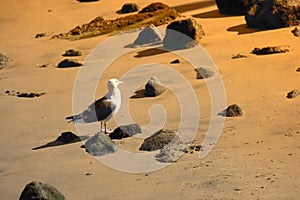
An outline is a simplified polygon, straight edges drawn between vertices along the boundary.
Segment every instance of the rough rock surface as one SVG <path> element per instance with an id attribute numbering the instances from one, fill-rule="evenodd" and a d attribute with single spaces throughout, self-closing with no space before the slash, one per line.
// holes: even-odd
<path id="1" fill-rule="evenodd" d="M 289 92 L 288 92 L 286 97 L 289 98 L 296 98 L 299 94 L 300 96 L 300 91 L 298 90 L 293 90 Z"/>
<path id="2" fill-rule="evenodd" d="M 64 68 L 75 67 L 82 66 L 82 63 L 76 60 L 72 59 L 65 59 L 59 63 L 57 67 L 60 68 Z"/>
<path id="3" fill-rule="evenodd" d="M 216 2 L 218 9 L 220 13 L 220 14 L 229 15 L 243 15 L 247 12 L 246 11 L 244 3 L 244 0 L 216 0 Z"/>
<path id="4" fill-rule="evenodd" d="M 135 3 L 125 3 L 122 7 L 120 11 L 122 12 L 120 13 L 128 13 L 135 12 L 139 11 L 140 7 Z"/>
<path id="5" fill-rule="evenodd" d="M 7 65 L 7 63 L 11 61 L 11 59 L 7 56 L 0 53 L 0 69 L 1 69 Z"/>
<path id="6" fill-rule="evenodd" d="M 285 47 L 276 46 L 273 46 L 269 47 L 257 48 L 257 47 L 252 50 L 252 53 L 258 55 L 266 55 L 271 54 L 284 53 L 289 52 L 289 48 Z"/>
<path id="7" fill-rule="evenodd" d="M 116 144 L 112 141 L 111 140 L 109 136 L 104 133 L 98 133 L 96 134 L 88 140 L 86 142 L 84 146 L 89 153 L 95 156 L 100 156 L 104 155 L 108 153 L 114 153 L 118 148 L 117 144 Z"/>
<path id="8" fill-rule="evenodd" d="M 233 104 L 233 105 L 228 106 L 226 110 L 225 110 L 218 114 L 225 117 L 241 117 L 243 115 L 243 111 L 242 110 L 237 104 Z"/>
<path id="9" fill-rule="evenodd" d="M 162 3 L 158 2 L 159 3 L 153 3 L 149 5 L 144 8 L 138 13 L 122 17 L 116 19 L 106 20 L 101 17 L 96 18 L 90 22 L 76 27 L 66 33 L 62 33 L 54 36 L 52 38 L 69 39 L 73 40 L 87 38 L 105 34 L 118 31 L 124 31 L 144 27 L 151 24 L 155 26 L 166 24 L 176 19 L 180 14 L 174 9 Z"/>
<path id="10" fill-rule="evenodd" d="M 149 137 L 145 139 L 143 143 L 139 149 L 141 151 L 153 151 L 158 150 L 164 147 L 168 144 L 175 139 L 176 135 L 176 131 L 172 130 L 169 130 L 163 129 L 155 133 Z"/>
<path id="11" fill-rule="evenodd" d="M 144 95 L 147 97 L 154 97 L 159 95 L 163 93 L 166 89 L 166 87 L 155 77 L 151 77 L 148 81 L 145 86 L 145 90 Z"/>
<path id="12" fill-rule="evenodd" d="M 64 54 L 61 55 L 64 56 L 71 57 L 74 56 L 81 56 L 82 54 L 82 52 L 78 50 L 70 49 L 68 50 L 66 50 Z"/>
<path id="13" fill-rule="evenodd" d="M 120 126 L 113 131 L 109 136 L 112 139 L 120 139 L 130 137 L 136 134 L 142 133 L 142 130 L 139 124 L 128 124 L 130 125 L 126 125 Z"/>
<path id="14" fill-rule="evenodd" d="M 156 27 L 152 24 L 150 26 L 146 27 L 141 31 L 136 39 L 133 44 L 137 46 L 139 46 L 149 44 L 155 44 L 159 43 L 163 41 L 163 37 L 162 35 Z"/>
<path id="15" fill-rule="evenodd" d="M 27 184 L 22 192 L 20 197 L 19 200 L 65 200 L 66 198 L 54 187 L 50 185 L 35 181 L 30 182 L 32 183 Z"/>
<path id="16" fill-rule="evenodd" d="M 294 26 L 299 24 L 300 16 L 300 0 L 263 0 L 265 1 L 259 0 L 245 0 L 246 9 L 246 13 L 245 17 L 247 24 L 248 28 L 263 29 L 273 29 L 285 27 Z"/>
<path id="17" fill-rule="evenodd" d="M 197 79 L 202 79 L 209 78 L 215 75 L 215 72 L 208 68 L 198 67 L 200 68 L 195 69 L 196 73 L 197 73 L 196 76 Z"/>
<path id="18" fill-rule="evenodd" d="M 169 50 L 174 50 L 190 48 L 196 46 L 199 42 L 201 38 L 205 35 L 204 30 L 203 30 L 201 25 L 193 18 L 186 18 L 188 19 L 178 20 L 173 22 L 168 25 L 167 28 L 165 37 L 163 41 L 164 47 L 165 48 Z"/>

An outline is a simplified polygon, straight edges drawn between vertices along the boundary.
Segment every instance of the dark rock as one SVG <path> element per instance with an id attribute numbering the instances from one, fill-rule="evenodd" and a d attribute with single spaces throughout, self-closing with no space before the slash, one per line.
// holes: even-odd
<path id="1" fill-rule="evenodd" d="M 157 3 L 152 3 L 143 8 L 139 13 L 140 14 L 145 13 L 154 12 L 162 10 L 167 10 L 169 9 L 169 5 L 168 7 L 167 5 L 160 2 L 155 2 Z"/>
<path id="2" fill-rule="evenodd" d="M 299 0 L 296 1 L 294 0 L 245 0 L 246 9 L 246 13 L 245 17 L 247 24 L 248 28 L 263 29 L 273 29 L 285 27 L 294 26 L 299 24 L 300 16 L 300 4 Z"/>
<path id="3" fill-rule="evenodd" d="M 174 140 L 176 136 L 176 132 L 173 130 L 169 130 L 163 129 L 155 133 L 151 136 L 145 139 L 143 143 L 139 149 L 141 151 L 153 151 L 158 150 L 162 148 L 167 145 Z"/>
<path id="4" fill-rule="evenodd" d="M 216 3 L 220 14 L 227 15 L 244 15 L 246 13 L 246 9 L 244 4 L 244 0 L 216 0 Z"/>
<path id="5" fill-rule="evenodd" d="M 163 36 L 161 34 L 154 25 L 151 24 L 151 25 L 143 29 L 139 34 L 137 38 L 134 42 L 133 44 L 138 46 L 148 44 L 156 44 L 162 42 L 163 38 Z"/>
<path id="6" fill-rule="evenodd" d="M 187 19 L 180 20 L 172 22 L 168 25 L 166 31 L 166 35 L 163 41 L 164 47 L 165 48 L 169 50 L 175 50 L 182 49 L 191 48 L 197 45 L 200 40 L 205 34 L 203 30 L 201 25 L 193 18 L 189 18 Z"/>
<path id="7" fill-rule="evenodd" d="M 264 55 L 271 54 L 284 53 L 289 52 L 289 49 L 287 47 L 271 46 L 273 47 L 269 47 L 257 48 L 257 47 L 252 50 L 252 53 L 258 55 Z"/>
<path id="8" fill-rule="evenodd" d="M 20 196 L 19 200 L 65 200 L 66 198 L 54 187 L 48 184 L 41 183 L 41 182 L 34 181 L 26 185 Z"/>
<path id="9" fill-rule="evenodd" d="M 241 117 L 243 115 L 243 111 L 242 110 L 237 104 L 232 104 L 234 105 L 231 105 L 225 110 L 218 114 L 219 115 L 226 117 Z"/>
<path id="10" fill-rule="evenodd" d="M 178 59 L 176 59 L 172 61 L 171 60 L 170 64 L 179 64 L 180 62 L 180 60 Z"/>
<path id="11" fill-rule="evenodd" d="M 75 56 L 81 56 L 82 54 L 82 52 L 78 50 L 70 49 L 68 51 L 67 49 L 63 55 L 62 53 L 62 56 L 66 56 L 70 57 Z"/>
<path id="12" fill-rule="evenodd" d="M 7 65 L 7 63 L 11 61 L 11 59 L 7 56 L 0 53 L 0 69 L 1 69 Z"/>
<path id="13" fill-rule="evenodd" d="M 202 148 L 202 145 L 190 145 L 186 151 L 184 152 L 187 153 L 193 153 L 195 151 L 199 152 Z"/>
<path id="14" fill-rule="evenodd" d="M 300 96 L 300 91 L 298 90 L 293 90 L 289 92 L 288 92 L 286 97 L 289 98 L 296 98 L 299 94 Z"/>
<path id="15" fill-rule="evenodd" d="M 47 36 L 47 33 L 40 33 L 36 34 L 35 38 L 39 38 Z"/>
<path id="16" fill-rule="evenodd" d="M 112 139 L 120 139 L 130 137 L 136 134 L 142 133 L 142 130 L 139 124 L 128 124 L 130 125 L 126 125 L 120 126 L 113 131 L 109 136 Z"/>
<path id="17" fill-rule="evenodd" d="M 139 11 L 140 7 L 135 3 L 127 3 L 123 5 L 120 11 L 122 12 L 120 13 L 130 13 Z"/>
<path id="18" fill-rule="evenodd" d="M 17 97 L 21 97 L 30 98 L 39 97 L 46 94 L 47 93 L 17 93 Z"/>
<path id="19" fill-rule="evenodd" d="M 299 37 L 300 35 L 300 27 L 298 26 L 296 26 L 295 29 L 292 30 L 291 32 L 292 32 L 294 36 Z"/>
<path id="20" fill-rule="evenodd" d="M 82 66 L 82 62 L 81 64 L 79 61 L 71 59 L 66 59 L 62 61 L 58 64 L 58 68 L 64 68 L 75 67 Z"/>
<path id="21" fill-rule="evenodd" d="M 300 72 L 300 67 L 296 69 L 296 72 Z"/>
<path id="22" fill-rule="evenodd" d="M 234 54 L 236 55 L 232 55 L 231 59 L 236 59 L 243 58 L 247 58 L 247 56 L 246 55 L 238 54 Z"/>
<path id="23" fill-rule="evenodd" d="M 84 145 L 84 146 L 88 152 L 92 155 L 96 156 L 100 156 L 104 155 L 108 153 L 114 153 L 118 148 L 117 144 L 116 144 L 111 140 L 109 136 L 104 133 L 97 133 L 87 141 L 86 142 Z"/>
<path id="24" fill-rule="evenodd" d="M 163 93 L 166 89 L 164 85 L 155 77 L 151 77 L 148 81 L 146 85 L 145 84 L 145 88 L 144 95 L 147 97 L 154 97 L 159 95 Z"/>
<path id="25" fill-rule="evenodd" d="M 197 74 L 196 77 L 198 79 L 202 79 L 209 78 L 215 75 L 215 74 L 216 73 L 208 68 L 204 68 L 200 67 L 196 69 L 195 70 Z"/>
<path id="26" fill-rule="evenodd" d="M 69 131 L 67 132 L 60 133 L 62 134 L 55 140 L 57 141 L 65 143 L 71 143 L 75 141 L 80 141 L 80 137 L 79 137 L 73 133 Z"/>

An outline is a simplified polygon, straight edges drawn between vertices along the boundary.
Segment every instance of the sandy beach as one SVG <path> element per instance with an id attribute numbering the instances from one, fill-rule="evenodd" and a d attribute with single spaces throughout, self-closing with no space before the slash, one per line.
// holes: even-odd
<path id="1" fill-rule="evenodd" d="M 77 49 L 83 52 L 81 56 L 75 58 L 84 63 L 95 47 L 113 36 L 109 34 L 79 40 L 51 39 L 54 35 L 66 32 L 79 25 L 89 22 L 99 15 L 109 20 L 124 16 L 116 12 L 128 1 L 102 1 L 83 3 L 74 0 L 30 1 L 12 0 L 8 3 L 0 2 L 0 52 L 12 59 L 0 72 L 0 106 L 1 114 L 0 129 L 1 133 L 0 146 L 0 189 L 1 199 L 18 199 L 26 184 L 35 180 L 53 185 L 68 199 L 74 200 L 79 199 L 93 200 L 106 199 L 201 199 L 205 200 L 216 199 L 276 199 L 285 200 L 298 199 L 300 194 L 300 143 L 300 97 L 292 99 L 286 98 L 287 93 L 295 89 L 300 90 L 299 80 L 300 72 L 295 72 L 299 66 L 300 40 L 291 33 L 294 27 L 257 31 L 247 28 L 244 16 L 230 16 L 220 15 L 214 1 L 204 1 L 188 0 L 183 3 L 175 0 L 160 1 L 176 9 L 187 17 L 194 17 L 204 30 L 205 34 L 200 43 L 215 64 L 224 85 L 226 97 L 226 105 L 237 104 L 241 107 L 244 113 L 242 117 L 226 118 L 220 137 L 213 149 L 206 157 L 200 159 L 197 152 L 184 154 L 178 161 L 162 169 L 145 173 L 126 173 L 106 166 L 81 148 L 83 142 L 33 149 L 53 141 L 63 132 L 70 131 L 81 136 L 73 123 L 67 123 L 65 118 L 73 113 L 72 98 L 80 67 L 61 69 L 56 67 L 64 58 L 62 54 L 69 49 Z M 192 87 L 199 105 L 200 115 L 199 124 L 193 144 L 202 144 L 210 124 L 212 105 L 206 82 L 195 78 L 194 67 L 174 52 L 143 54 L 145 49 L 133 48 L 130 53 L 124 54 L 113 62 L 102 75 L 94 95 L 97 99 L 107 92 L 106 83 L 112 77 L 121 79 L 124 75 L 135 67 L 143 64 L 156 63 L 165 65 L 182 75 Z M 174 91 L 169 90 L 155 98 L 130 98 L 123 96 L 123 101 L 127 101 L 132 119 L 144 127 L 152 121 L 148 112 L 152 105 L 158 104 L 164 108 L 167 114 L 167 119 L 164 128 L 171 129 L 178 129 L 181 119 L 179 102 Z M 250 53 L 254 48 L 267 46 L 288 46 L 290 51 L 286 53 L 260 56 Z M 119 148 L 138 153 L 142 138 L 127 138 L 118 142 Z M 180 89 L 180 84 L 167 73 L 157 74 L 159 79 L 168 84 L 170 88 Z M 144 77 L 151 76 L 145 73 L 135 74 L 136 79 L 125 76 L 121 91 L 126 92 L 126 80 L 138 83 L 148 81 Z M 46 93 L 35 98 L 21 98 L 6 94 L 6 91 Z M 119 124 L 113 119 L 108 122 L 109 129 L 115 129 Z M 142 0 L 134 1 L 143 8 L 151 2 Z M 231 59 L 235 54 L 244 54 L 247 58 Z M 178 58 L 183 62 L 173 65 L 169 63 Z M 159 122 L 162 116 L 153 114 L 152 118 Z M 37 33 L 46 33 L 46 37 L 36 38 Z M 141 89 L 145 85 L 137 84 L 136 89 Z"/>

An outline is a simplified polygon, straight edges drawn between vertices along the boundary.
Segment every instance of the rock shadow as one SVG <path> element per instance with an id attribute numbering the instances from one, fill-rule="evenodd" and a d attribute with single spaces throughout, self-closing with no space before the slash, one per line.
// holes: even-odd
<path id="1" fill-rule="evenodd" d="M 230 15 L 226 15 L 220 14 L 218 10 L 214 10 L 206 12 L 193 15 L 191 15 L 195 18 L 218 18 L 233 17 Z"/>
<path id="2" fill-rule="evenodd" d="M 241 24 L 239 25 L 233 26 L 227 29 L 227 31 L 232 32 L 238 32 L 238 35 L 247 34 L 249 34 L 262 31 L 264 30 L 260 30 L 249 28 L 248 28 L 246 24 Z"/>
<path id="3" fill-rule="evenodd" d="M 138 54 L 133 57 L 139 58 L 153 56 L 162 54 L 170 52 L 168 51 L 163 49 L 157 48 L 150 48 L 152 49 L 148 49 L 137 52 L 137 53 Z"/>
<path id="4" fill-rule="evenodd" d="M 46 144 L 36 147 L 32 148 L 32 150 L 37 150 L 52 147 L 64 145 L 70 144 L 83 141 L 84 140 L 88 139 L 88 136 L 78 136 L 74 134 L 71 132 L 63 132 L 56 140 L 49 142 Z"/>
<path id="5" fill-rule="evenodd" d="M 129 98 L 131 99 L 136 99 L 145 98 L 145 89 L 141 89 L 134 92 L 136 93 L 134 95 Z"/>
<path id="6" fill-rule="evenodd" d="M 198 1 L 200 2 L 189 3 L 176 6 L 172 7 L 173 8 L 179 12 L 185 12 L 195 10 L 202 8 L 208 7 L 214 5 L 215 5 L 215 1 Z"/>

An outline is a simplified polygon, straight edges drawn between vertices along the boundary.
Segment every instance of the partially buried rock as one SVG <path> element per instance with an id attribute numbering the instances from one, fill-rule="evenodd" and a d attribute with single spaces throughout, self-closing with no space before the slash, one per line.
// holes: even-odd
<path id="1" fill-rule="evenodd" d="M 45 33 L 39 33 L 35 35 L 35 38 L 39 38 L 47 36 L 47 33 L 43 32 Z"/>
<path id="2" fill-rule="evenodd" d="M 296 98 L 299 94 L 300 96 L 300 91 L 298 90 L 293 90 L 289 92 L 288 92 L 286 97 L 289 98 Z"/>
<path id="3" fill-rule="evenodd" d="M 82 66 L 82 63 L 76 60 L 72 59 L 66 59 L 62 61 L 58 64 L 58 68 L 64 68 L 75 67 Z"/>
<path id="4" fill-rule="evenodd" d="M 21 92 L 23 93 L 17 93 L 16 96 L 19 97 L 30 98 L 39 97 L 46 94 L 47 93 L 32 93 L 34 92 L 29 93 L 25 93 Z"/>
<path id="5" fill-rule="evenodd" d="M 62 56 L 66 56 L 70 57 L 75 56 L 81 56 L 82 54 L 82 52 L 78 50 L 70 49 L 68 51 L 67 49 L 63 55 L 62 53 Z"/>
<path id="6" fill-rule="evenodd" d="M 289 48 L 285 47 L 275 46 L 271 46 L 269 47 L 257 48 L 257 47 L 252 50 L 252 53 L 258 55 L 266 55 L 271 54 L 284 53 L 289 52 Z"/>
<path id="7" fill-rule="evenodd" d="M 85 145 L 84 145 L 87 151 L 92 155 L 96 156 L 100 156 L 104 155 L 108 153 L 114 153 L 118 148 L 117 144 L 116 144 L 111 140 L 109 136 L 104 133 L 97 133 L 87 141 L 86 141 Z"/>
<path id="8" fill-rule="evenodd" d="M 48 184 L 41 183 L 41 182 L 34 181 L 30 183 L 26 185 L 26 186 L 22 192 L 20 197 L 19 200 L 63 200 L 67 199 L 63 196 L 63 194 L 59 192 L 56 188 Z"/>
<path id="9" fill-rule="evenodd" d="M 113 131 L 109 136 L 112 139 L 120 139 L 130 137 L 136 134 L 142 133 L 142 130 L 139 124 L 128 124 L 130 125 L 126 125 L 120 126 Z"/>
<path id="10" fill-rule="evenodd" d="M 233 55 L 232 55 L 231 59 L 236 59 L 243 58 L 247 58 L 247 56 L 245 55 L 239 54 L 235 54 Z"/>
<path id="11" fill-rule="evenodd" d="M 0 69 L 1 69 L 7 65 L 7 63 L 11 61 L 11 59 L 7 56 L 0 53 Z"/>
<path id="12" fill-rule="evenodd" d="M 196 78 L 199 79 L 204 79 L 209 78 L 215 75 L 215 72 L 208 68 L 198 67 L 200 68 L 195 69 L 196 73 L 197 73 Z"/>
<path id="13" fill-rule="evenodd" d="M 226 110 L 225 110 L 218 114 L 225 117 L 241 117 L 243 115 L 243 111 L 242 110 L 237 104 L 233 104 L 233 105 L 228 106 Z"/>
<path id="14" fill-rule="evenodd" d="M 120 11 L 122 12 L 120 13 L 129 13 L 136 12 L 141 8 L 135 3 L 127 3 L 123 5 Z"/>
<path id="15" fill-rule="evenodd" d="M 57 141 L 65 143 L 71 143 L 76 141 L 80 141 L 80 138 L 76 135 L 73 133 L 69 131 L 67 132 L 60 133 L 62 134 L 55 140 Z"/>
<path id="16" fill-rule="evenodd" d="M 137 46 L 140 46 L 148 44 L 154 44 L 161 43 L 163 39 L 163 37 L 161 33 L 159 31 L 155 26 L 151 24 L 151 25 L 143 29 L 139 34 L 137 38 L 134 42 L 133 44 Z"/>
<path id="17" fill-rule="evenodd" d="M 218 9 L 220 13 L 220 14 L 229 15 L 244 15 L 246 13 L 246 9 L 244 4 L 244 0 L 216 0 L 216 2 Z"/>
<path id="18" fill-rule="evenodd" d="M 176 131 L 172 130 L 163 129 L 155 133 L 151 136 L 145 139 L 143 143 L 139 149 L 141 151 L 153 151 L 158 150 L 164 147 L 174 140 L 176 136 Z"/>
<path id="19" fill-rule="evenodd" d="M 299 37 L 300 35 L 300 27 L 298 26 L 296 26 L 295 29 L 294 28 L 291 32 L 295 35 L 293 36 Z"/>
<path id="20" fill-rule="evenodd" d="M 175 50 L 182 49 L 191 48 L 198 45 L 198 43 L 203 36 L 205 35 L 204 30 L 203 30 L 201 25 L 193 18 L 189 18 L 187 19 L 179 20 L 173 22 L 168 25 L 166 31 L 166 35 L 163 41 L 164 47 L 165 48 L 169 50 Z"/>
<path id="21" fill-rule="evenodd" d="M 287 27 L 297 25 L 299 24 L 300 16 L 300 1 L 290 0 L 245 0 L 246 9 L 246 13 L 245 17 L 247 24 L 248 28 L 265 29 L 273 29 Z"/>
<path id="22" fill-rule="evenodd" d="M 145 90 L 144 95 L 147 97 L 154 97 L 159 95 L 163 93 L 166 89 L 166 87 L 155 77 L 151 77 L 148 81 L 146 85 L 145 86 Z"/>

